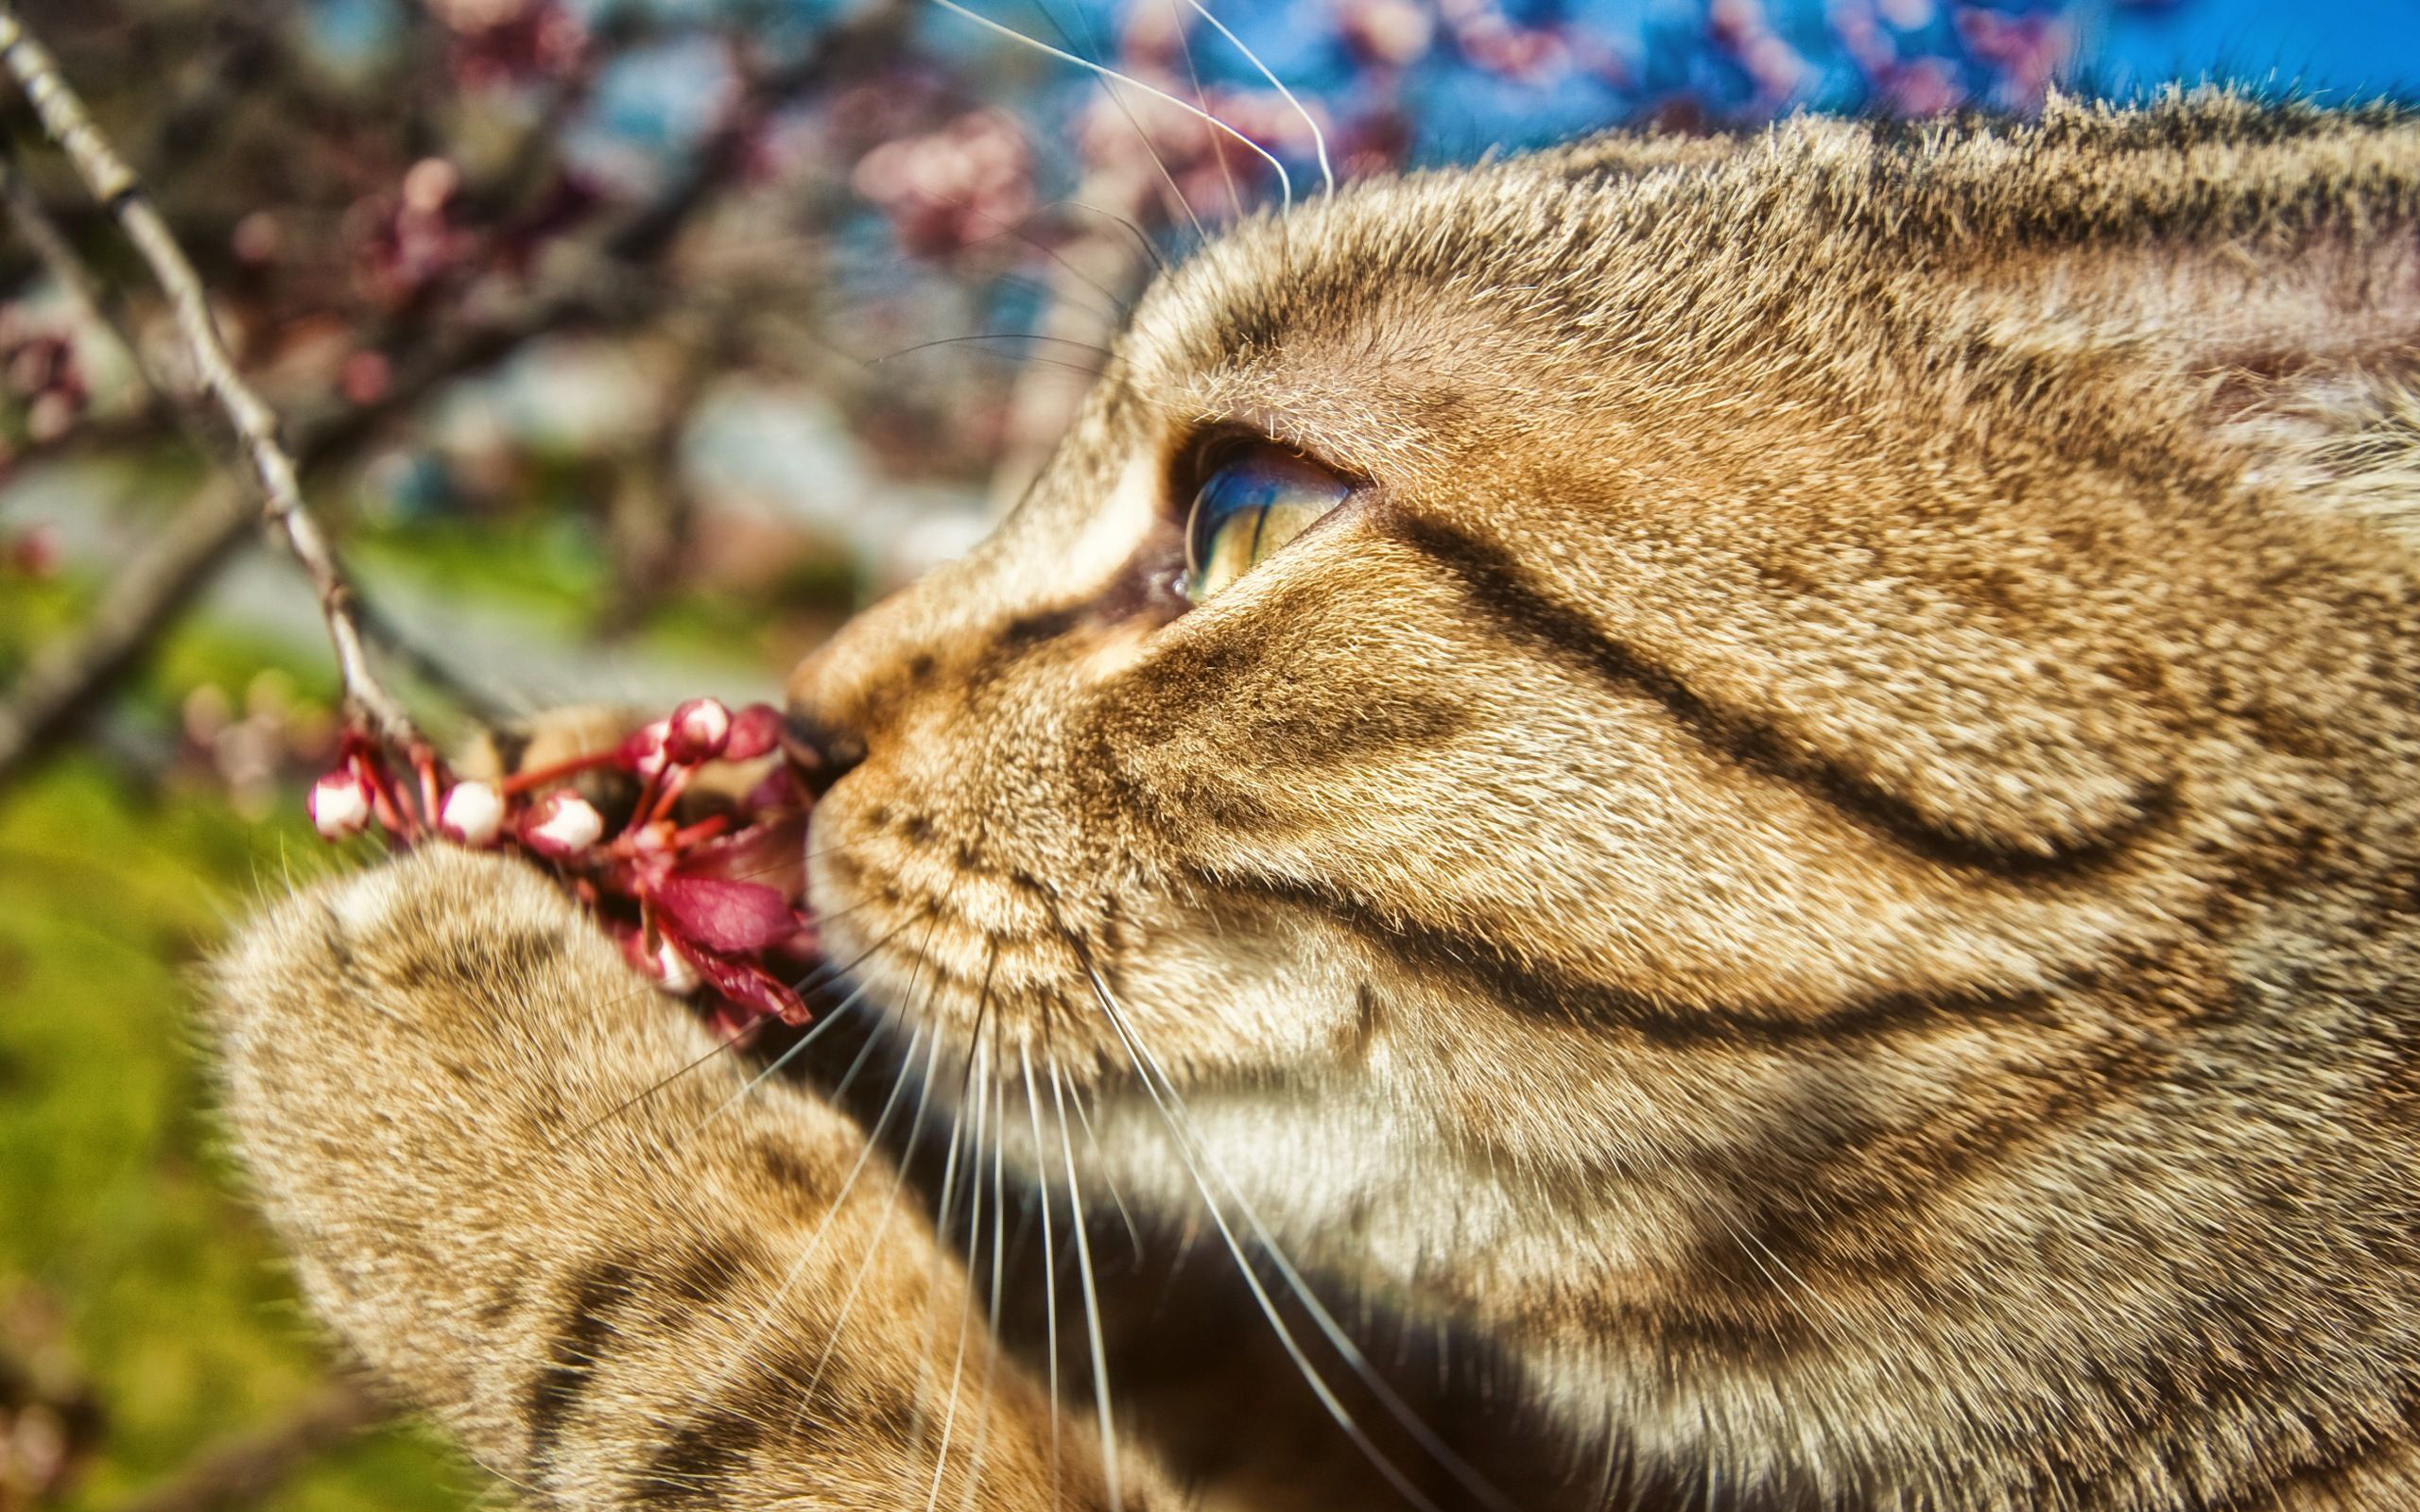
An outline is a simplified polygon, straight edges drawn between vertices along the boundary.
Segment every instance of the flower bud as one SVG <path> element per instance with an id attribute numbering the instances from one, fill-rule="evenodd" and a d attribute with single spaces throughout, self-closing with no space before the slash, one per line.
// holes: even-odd
<path id="1" fill-rule="evenodd" d="M 562 860 L 584 850 L 600 839 L 604 826 L 599 811 L 575 792 L 560 789 L 541 797 L 522 822 L 522 835 L 530 850 L 550 859 Z"/>
<path id="2" fill-rule="evenodd" d="M 372 815 L 372 796 L 365 779 L 349 764 L 324 774 L 314 783 L 305 803 L 316 829 L 325 838 L 332 840 L 343 839 L 362 832 Z"/>
<path id="3" fill-rule="evenodd" d="M 439 823 L 442 833 L 461 844 L 473 846 L 484 845 L 494 837 L 504 817 L 505 806 L 495 788 L 484 782 L 467 781 L 457 783 L 445 796 L 441 808 Z"/>
<path id="4" fill-rule="evenodd" d="M 701 983 L 699 972 L 686 956 L 667 939 L 660 942 L 655 954 L 654 962 L 659 984 L 666 992 L 684 997 L 698 990 Z"/>
<path id="5" fill-rule="evenodd" d="M 677 707 L 670 718 L 665 751 L 670 760 L 686 765 L 710 760 L 723 753 L 733 729 L 733 715 L 726 706 L 713 697 L 692 698 Z"/>
<path id="6" fill-rule="evenodd" d="M 671 721 L 664 718 L 641 727 L 626 737 L 616 753 L 619 764 L 643 779 L 652 779 L 663 772 L 667 763 L 666 746 L 671 730 Z"/>
<path id="7" fill-rule="evenodd" d="M 773 749 L 781 731 L 782 717 L 779 711 L 762 702 L 749 705 L 735 715 L 729 736 L 722 754 L 726 760 L 736 762 L 750 761 Z"/>

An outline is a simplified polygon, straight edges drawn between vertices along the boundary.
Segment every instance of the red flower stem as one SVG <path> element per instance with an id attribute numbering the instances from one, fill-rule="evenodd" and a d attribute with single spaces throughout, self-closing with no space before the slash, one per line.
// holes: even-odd
<path id="1" fill-rule="evenodd" d="M 643 777 L 640 793 L 620 838 L 635 834 L 644 829 L 665 772 L 669 769 L 668 765 Z"/>
<path id="2" fill-rule="evenodd" d="M 372 811 L 380 825 L 400 842 L 407 836 L 406 820 L 383 783 L 372 782 L 371 787 Z"/>
<path id="3" fill-rule="evenodd" d="M 640 818 L 634 828 L 641 828 L 666 816 L 694 776 L 697 768 L 686 765 L 678 766 L 667 766 L 651 804 L 642 806 Z"/>
<path id="4" fill-rule="evenodd" d="M 544 767 L 522 770 L 505 778 L 499 785 L 501 794 L 508 797 L 517 796 L 540 785 L 567 778 L 612 764 L 616 760 L 616 752 L 610 749 L 555 763 Z"/>
<path id="5" fill-rule="evenodd" d="M 388 832 L 402 841 L 412 837 L 414 827 L 408 811 L 402 802 L 374 747 L 363 746 L 348 758 L 349 766 L 369 790 L 374 816 Z"/>
<path id="6" fill-rule="evenodd" d="M 441 811 L 440 795 L 440 777 L 433 753 L 427 747 L 415 745 L 408 755 L 418 778 L 422 800 L 422 816 L 432 824 Z"/>
<path id="7" fill-rule="evenodd" d="M 668 839 L 667 849 L 677 850 L 687 846 L 718 836 L 730 824 L 729 816 L 715 815 L 683 829 L 676 830 Z"/>

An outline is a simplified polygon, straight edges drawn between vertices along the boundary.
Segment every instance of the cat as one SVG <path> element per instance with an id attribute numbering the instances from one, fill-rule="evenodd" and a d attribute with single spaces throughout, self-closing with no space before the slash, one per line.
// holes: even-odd
<path id="1" fill-rule="evenodd" d="M 793 759 L 819 792 L 809 866 L 828 951 L 880 1008 L 902 1079 L 863 1116 L 742 1064 L 648 990 L 556 888 L 513 861 L 438 846 L 275 903 L 230 946 L 207 988 L 232 1132 L 313 1305 L 350 1347 L 535 1507 L 1488 1506 L 2293 1512 L 2420 1504 L 2420 117 L 2198 92 L 2122 109 L 2055 98 L 2035 121 L 1790 122 L 1737 138 L 1608 137 L 1481 165 L 1371 181 L 1235 226 L 1150 287 L 1053 461 L 986 544 L 851 623 L 790 681 Z M 1207 1327 L 1205 1389 L 1090 1392 L 1088 1369 L 1199 1330 L 1182 1308 L 1120 1305 L 1101 1218 L 1113 1199 L 1266 1293 L 1276 1334 Z M 1098 1302 L 1102 1328 L 1008 1337 L 997 1228 L 1059 1216 L 1049 1264 L 1006 1290 Z M 1415 1387 L 1393 1349 L 1433 1332 L 1487 1381 Z M 1253 1457 L 1349 1419 L 1374 1468 Z M 1453 1427 L 1484 1398 L 1529 1447 L 1498 1454 Z M 1322 1383 L 1241 1385 L 1266 1358 Z M 898 1173 L 942 1186 L 942 1227 Z"/>

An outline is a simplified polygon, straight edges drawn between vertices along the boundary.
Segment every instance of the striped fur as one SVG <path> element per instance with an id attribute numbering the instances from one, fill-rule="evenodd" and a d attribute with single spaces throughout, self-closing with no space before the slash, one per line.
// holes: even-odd
<path id="1" fill-rule="evenodd" d="M 1484 167 L 1374 183 L 1234 230 L 1154 286 L 1057 457 L 992 541 L 852 626 L 793 679 L 793 706 L 827 741 L 863 753 L 818 808 L 813 877 L 831 936 L 906 1031 L 1054 1069 L 1091 1111 L 1080 1177 L 1177 1225 L 1204 1222 L 1196 1177 L 1333 1291 L 1474 1341 L 1516 1380 L 1533 1435 L 1564 1451 L 1521 1505 L 2269 1512 L 2420 1505 L 2420 576 L 2403 525 L 2420 500 L 2420 124 L 2388 111 L 2321 112 L 2210 94 L 2119 112 L 2059 102 L 2034 126 L 1792 123 L 1736 143 L 1608 140 Z M 901 1335 L 952 1307 L 926 1279 L 957 1265 L 913 1216 L 798 1262 L 801 1225 L 867 1230 L 875 1197 L 831 1198 L 864 1136 L 793 1094 L 689 1136 L 720 1071 L 634 1108 L 596 1155 L 567 1154 L 544 1125 L 679 1062 L 685 1030 L 607 1005 L 629 986 L 563 906 L 497 862 L 414 860 L 284 906 L 219 975 L 233 1120 L 316 1300 L 352 1341 L 540 1498 L 566 1504 L 921 1506 L 934 1474 L 979 1506 L 1104 1494 L 1103 1462 L 1080 1433 L 1053 1434 L 1026 1353 L 959 1388 L 1004 1449 L 973 1467 L 934 1453 L 934 1365 Z M 1264 433 L 1365 482 L 1354 501 L 1198 608 L 1169 592 L 1192 449 L 1226 429 Z M 1117 1475 L 1132 1505 L 1176 1504 L 1206 1463 L 1167 1411 Z M 1050 1170 L 1014 1103 L 1005 1156 L 1029 1181 Z M 1282 1487 L 1227 1463 L 1259 1507 L 1343 1503 Z M 803 1383 L 783 1361 L 825 1344 L 841 1377 Z M 867 1256 L 877 1293 L 837 1323 L 838 1297 Z M 752 1142 L 786 1150 L 800 1175 L 770 1181 Z"/>

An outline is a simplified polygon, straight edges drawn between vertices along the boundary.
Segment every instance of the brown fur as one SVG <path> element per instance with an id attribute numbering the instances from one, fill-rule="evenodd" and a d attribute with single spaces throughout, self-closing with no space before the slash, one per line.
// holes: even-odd
<path id="1" fill-rule="evenodd" d="M 1330 1285 L 1482 1341 L 1576 1472 L 1521 1491 L 1525 1504 L 2255 1511 L 2420 1505 L 2420 1109 L 2411 1057 L 2420 1024 L 2420 575 L 2406 544 L 2420 349 L 2420 127 L 2389 112 L 2321 113 L 2210 95 L 2122 113 L 2056 103 L 2039 125 L 1907 129 L 1807 121 L 1723 146 L 1614 140 L 1482 168 L 1372 184 L 1234 231 L 1154 287 L 1074 431 L 1018 510 L 976 555 L 863 617 L 796 676 L 792 702 L 828 747 L 863 753 L 818 809 L 813 873 L 832 948 L 959 1073 L 1056 1069 L 1091 1111 L 1080 1176 L 1176 1223 L 1205 1218 L 1193 1177 Z M 957 1307 L 929 1230 L 854 1188 L 817 1260 L 779 1284 L 863 1137 L 788 1092 L 690 1132 L 729 1077 L 700 1072 L 578 1141 L 559 1128 L 672 1065 L 686 1044 L 560 903 L 500 862 L 430 856 L 282 907 L 221 973 L 233 1121 L 320 1307 L 508 1474 L 569 1505 L 650 1500 L 645 1469 L 698 1420 L 756 1424 L 692 1467 L 696 1505 L 922 1505 L 937 1455 L 861 1404 L 890 1389 L 935 1414 L 951 1351 L 903 1336 Z M 1223 429 L 1269 435 L 1363 482 L 1354 501 L 1197 608 L 1167 589 L 1194 447 Z M 1100 1474 L 1014 1360 L 958 1393 L 994 1429 L 973 1498 L 1024 1508 Z M 776 1444 L 735 1378 L 833 1338 L 816 1441 Z M 1052 1176 L 1049 1087 L 1031 1141 L 1014 1075 L 994 1121 L 1027 1181 Z M 598 1362 L 533 1452 L 531 1389 L 569 1340 Z M 795 1140 L 807 1193 L 763 1180 L 748 1141 Z M 1144 1088 L 1137 1057 L 1154 1059 L 1186 1109 L 1184 1138 Z M 1121 1471 L 1131 1503 L 1160 1505 L 1167 1480 L 1139 1460 Z M 874 1295 L 833 1323 L 858 1258 Z M 672 1280 L 711 1238 L 711 1285 Z"/>

